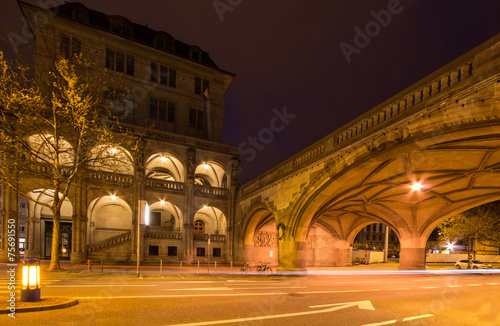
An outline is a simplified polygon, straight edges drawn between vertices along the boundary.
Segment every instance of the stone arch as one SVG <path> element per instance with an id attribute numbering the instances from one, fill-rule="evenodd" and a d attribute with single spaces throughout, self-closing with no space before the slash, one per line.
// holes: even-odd
<path id="1" fill-rule="evenodd" d="M 183 228 L 183 215 L 181 210 L 175 205 L 170 202 L 162 200 L 154 203 L 149 206 L 150 216 L 150 223 L 149 227 L 158 227 L 172 231 L 180 232 Z M 159 213 L 159 221 L 158 225 L 153 225 L 154 222 L 152 217 L 152 213 Z"/>
<path id="2" fill-rule="evenodd" d="M 41 203 L 51 204 L 54 200 L 54 191 L 49 189 L 36 189 L 29 192 L 26 204 L 26 230 L 27 246 L 29 253 L 35 256 L 46 257 L 50 256 L 50 252 L 52 243 L 52 238 L 53 216 L 49 208 L 48 208 Z M 69 257 L 71 250 L 72 228 L 72 218 L 74 209 L 70 199 L 65 198 L 61 208 L 61 217 L 60 221 L 61 233 L 60 242 L 61 258 Z"/>
<path id="3" fill-rule="evenodd" d="M 208 161 L 200 164 L 196 167 L 195 174 L 195 183 L 198 185 L 214 187 L 221 188 L 229 188 L 228 177 L 228 172 L 226 168 L 223 164 L 213 161 Z"/>
<path id="4" fill-rule="evenodd" d="M 132 210 L 128 204 L 123 200 L 113 195 L 108 196 L 102 196 L 92 201 L 88 207 L 89 232 L 88 233 L 89 239 L 88 243 L 95 243 L 129 231 L 132 229 Z"/>
<path id="5" fill-rule="evenodd" d="M 254 264 L 259 261 L 264 261 L 269 262 L 273 265 L 278 265 L 278 236 L 276 219 L 270 210 L 262 206 L 254 209 L 248 216 L 249 216 L 243 232 L 243 260 Z"/>
<path id="6" fill-rule="evenodd" d="M 203 221 L 205 228 L 205 234 L 218 234 L 225 235 L 227 231 L 227 220 L 225 215 L 222 211 L 215 207 L 211 206 L 204 206 L 195 213 L 194 218 L 194 222 L 199 221 Z"/>
<path id="7" fill-rule="evenodd" d="M 133 175 L 134 171 L 134 161 L 130 152 L 126 149 L 120 146 L 117 146 L 113 144 L 100 144 L 91 149 L 91 154 L 89 160 L 89 169 L 113 173 L 118 173 L 122 174 Z"/>
<path id="8" fill-rule="evenodd" d="M 165 180 L 167 181 L 184 182 L 186 173 L 185 170 L 185 165 L 181 158 L 169 152 L 163 152 L 159 153 L 156 153 L 148 157 L 146 164 L 146 177 L 149 178 Z"/>

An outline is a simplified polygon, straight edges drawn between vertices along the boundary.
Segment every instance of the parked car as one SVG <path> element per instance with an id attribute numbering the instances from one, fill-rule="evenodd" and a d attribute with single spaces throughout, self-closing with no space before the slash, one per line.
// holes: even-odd
<path id="1" fill-rule="evenodd" d="M 490 264 L 488 264 L 479 260 L 472 260 L 470 261 L 471 265 L 470 265 L 472 269 L 490 269 L 495 268 Z M 468 260 L 458 260 L 455 265 L 457 269 L 467 269 L 468 267 Z"/>

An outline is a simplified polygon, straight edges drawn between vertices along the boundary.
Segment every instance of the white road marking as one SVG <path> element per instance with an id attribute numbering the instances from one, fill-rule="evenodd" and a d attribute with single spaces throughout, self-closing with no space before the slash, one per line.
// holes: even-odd
<path id="1" fill-rule="evenodd" d="M 115 287 L 118 285 L 95 284 L 97 285 L 51 285 L 43 286 L 46 288 L 58 288 L 77 287 Z M 147 284 L 142 284 L 140 285 L 119 285 L 119 287 L 147 287 L 147 286 L 151 287 L 155 287 L 158 285 L 154 284 L 149 285 Z"/>
<path id="2" fill-rule="evenodd" d="M 398 321 L 396 320 L 388 320 L 390 321 L 385 321 L 377 323 L 365 324 L 361 326 L 378 326 L 385 325 L 394 324 Z"/>
<path id="3" fill-rule="evenodd" d="M 421 287 L 421 289 L 438 289 L 439 287 L 434 286 L 431 286 L 427 287 Z"/>
<path id="4" fill-rule="evenodd" d="M 426 315 L 421 315 L 417 316 L 409 317 L 404 318 L 403 321 L 409 321 L 419 319 L 433 317 L 435 316 L 432 314 L 424 314 Z"/>
<path id="5" fill-rule="evenodd" d="M 395 288 L 397 289 L 392 289 L 396 291 L 403 290 L 410 290 L 410 288 Z"/>
<path id="6" fill-rule="evenodd" d="M 496 285 L 500 285 L 500 283 L 486 283 L 489 285 L 494 285 L 492 286 Z"/>
<path id="7" fill-rule="evenodd" d="M 447 287 L 454 288 L 458 288 L 463 286 L 461 285 L 448 285 Z"/>
<path id="8" fill-rule="evenodd" d="M 251 296 L 284 295 L 288 295 L 288 293 L 278 292 L 272 292 L 270 293 L 237 293 L 215 294 L 176 294 L 154 295 L 146 295 L 124 296 L 110 296 L 104 297 L 100 296 L 90 297 L 75 297 L 75 299 L 80 300 L 87 299 L 91 300 L 102 299 L 142 299 L 153 298 L 151 299 L 165 298 L 202 297 L 221 297 L 244 296 Z"/>
<path id="9" fill-rule="evenodd" d="M 303 294 L 322 294 L 341 293 L 348 293 L 367 292 L 378 292 L 382 290 L 380 289 L 367 289 L 363 290 L 339 290 L 321 291 L 302 292 L 298 292 L 296 293 Z"/>
<path id="10" fill-rule="evenodd" d="M 320 306 L 310 306 L 308 308 L 331 307 L 323 310 L 307 311 L 274 315 L 261 316 L 223 320 L 200 322 L 184 324 L 177 324 L 171 326 L 192 326 L 213 325 L 217 325 L 231 323 L 240 323 L 249 321 L 262 320 L 281 318 L 300 316 L 332 312 L 338 310 L 358 306 L 359 309 L 375 310 L 372 305 L 370 301 L 360 301 L 358 302 L 342 303 L 322 305 Z"/>
<path id="11" fill-rule="evenodd" d="M 380 281 L 353 281 L 349 282 L 336 282 L 334 283 L 341 284 L 358 284 L 373 283 L 377 283 Z"/>
<path id="12" fill-rule="evenodd" d="M 475 287 L 484 285 L 482 284 L 468 284 L 468 286 Z"/>
<path id="13" fill-rule="evenodd" d="M 411 281 L 415 282 L 419 282 L 432 281 L 439 281 L 442 279 L 438 279 L 434 278 L 435 279 L 430 278 L 432 279 L 415 279 Z"/>

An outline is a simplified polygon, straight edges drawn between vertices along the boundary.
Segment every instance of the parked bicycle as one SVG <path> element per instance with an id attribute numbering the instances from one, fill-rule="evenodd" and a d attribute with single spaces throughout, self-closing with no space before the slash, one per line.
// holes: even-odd
<path id="1" fill-rule="evenodd" d="M 240 269 L 242 274 L 247 274 L 252 271 L 251 270 L 250 264 L 248 261 L 244 262 Z"/>
<path id="2" fill-rule="evenodd" d="M 265 262 L 259 261 L 259 265 L 257 267 L 257 272 L 261 273 L 267 276 L 272 274 L 272 270 L 269 266 L 269 262 Z"/>

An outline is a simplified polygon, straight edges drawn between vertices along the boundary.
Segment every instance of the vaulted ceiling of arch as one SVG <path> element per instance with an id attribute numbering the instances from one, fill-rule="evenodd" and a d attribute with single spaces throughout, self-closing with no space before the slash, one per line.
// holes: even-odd
<path id="1" fill-rule="evenodd" d="M 370 222 L 382 222 L 392 227 L 400 233 L 417 234 L 428 233 L 443 219 L 470 208 L 500 198 L 500 134 L 457 138 L 447 137 L 440 137 L 441 143 L 421 142 L 419 146 L 415 146 L 415 142 L 397 145 L 384 150 L 361 163 L 347 169 L 341 174 L 333 177 L 321 191 L 321 195 L 326 198 L 318 208 L 314 221 L 320 219 L 335 228 L 339 234 L 346 236 L 363 224 Z M 410 187 L 415 183 L 421 183 L 421 190 L 414 190 Z"/>

